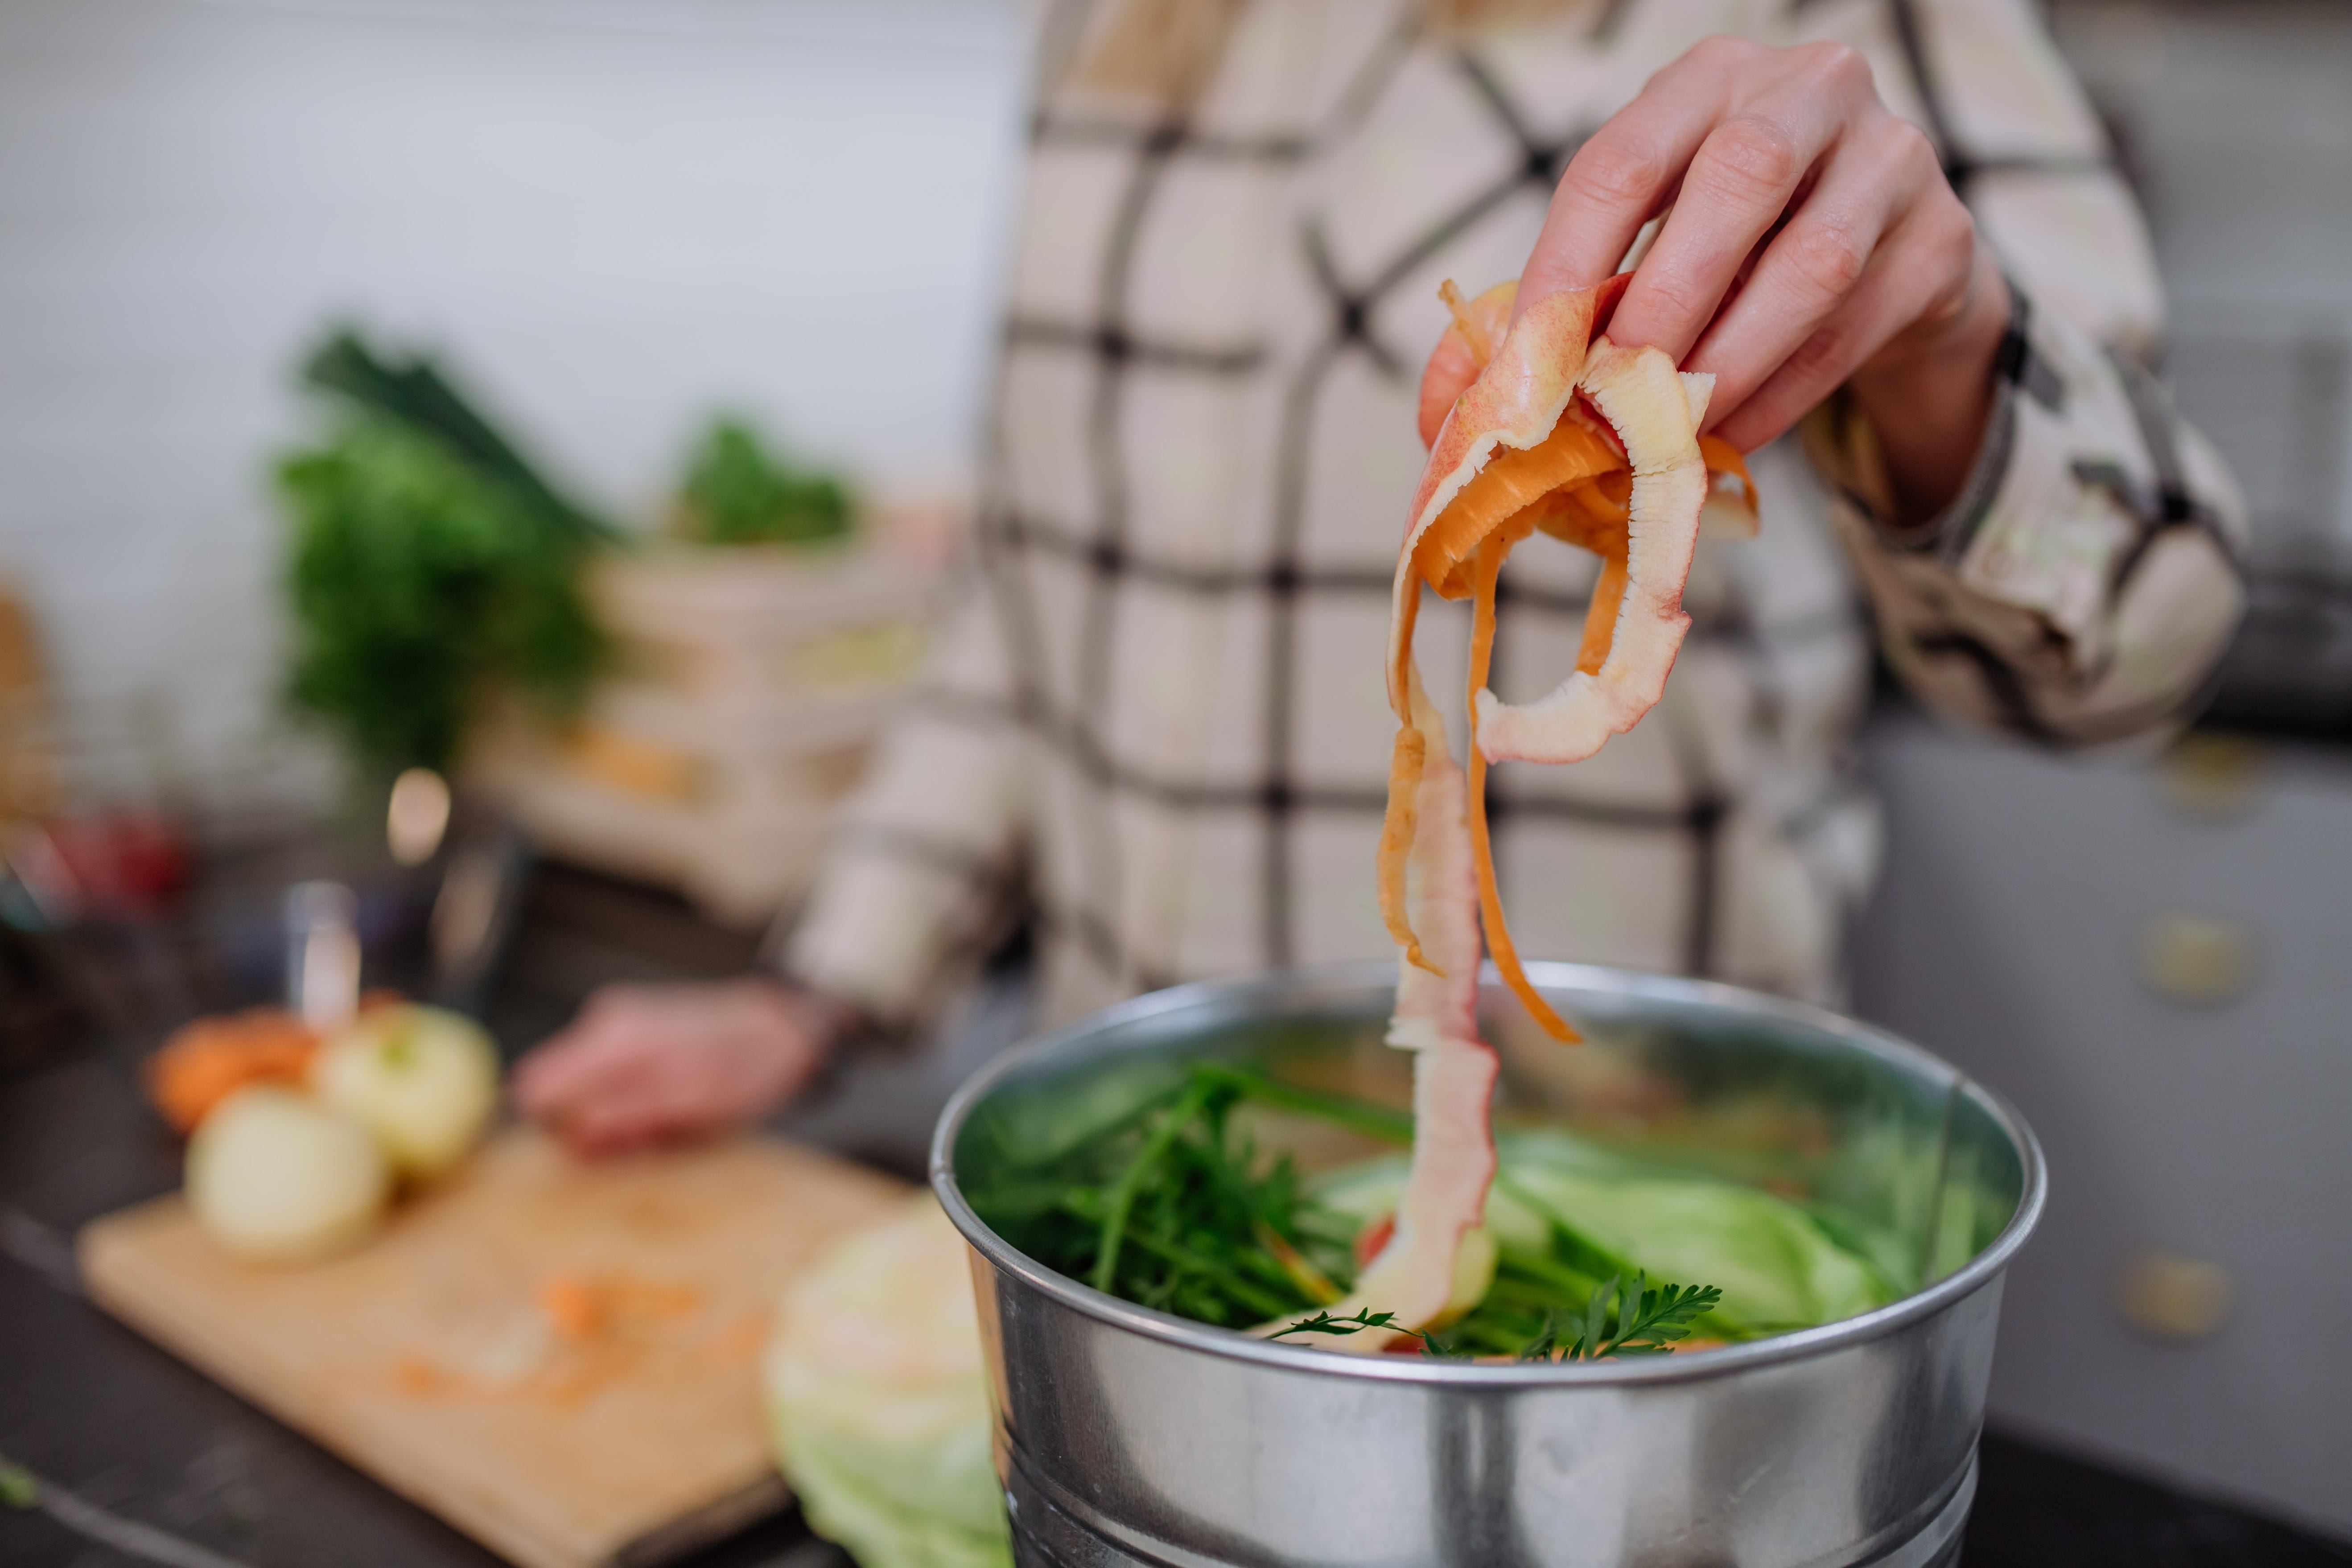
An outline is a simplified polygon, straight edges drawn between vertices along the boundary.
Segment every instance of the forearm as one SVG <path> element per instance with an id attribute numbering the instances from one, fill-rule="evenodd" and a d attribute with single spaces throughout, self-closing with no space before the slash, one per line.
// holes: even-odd
<path id="1" fill-rule="evenodd" d="M 1831 483 L 1848 546 L 1876 613 L 1888 660 L 1916 695 L 1936 710 L 2046 742 L 2084 745 L 2159 735 L 2180 721 L 2226 643 L 2243 603 L 2235 564 L 2246 539 L 2245 511 L 2224 466 L 2137 366 L 2103 350 L 2078 327 L 2038 310 L 2031 293 L 2012 293 L 2013 320 L 1995 357 L 1990 412 L 1956 498 L 1924 517 L 1904 517 L 1885 448 L 1885 426 L 1908 416 L 1899 403 L 1873 417 L 1854 393 L 1832 402 L 1807 426 L 1807 447 Z"/>

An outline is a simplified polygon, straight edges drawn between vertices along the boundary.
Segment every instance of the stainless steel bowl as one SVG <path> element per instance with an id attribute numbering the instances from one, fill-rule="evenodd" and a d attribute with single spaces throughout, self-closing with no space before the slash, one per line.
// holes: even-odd
<path id="1" fill-rule="evenodd" d="M 1573 1052 L 1534 1039 L 1514 1003 L 1490 986 L 1487 1030 L 1506 1057 L 1502 1118 L 1560 1121 L 1664 1158 L 1780 1185 L 1897 1237 L 1910 1295 L 1870 1314 L 1780 1337 L 1685 1355 L 1603 1363 L 1483 1365 L 1397 1356 L 1353 1357 L 1266 1343 L 1111 1299 L 1043 1267 L 994 1235 L 966 1202 L 962 1184 L 1007 1136 L 1045 1140 L 1076 1110 L 1198 1056 L 1254 1059 L 1278 1072 L 1381 1071 L 1401 1055 L 1379 1045 L 1394 977 L 1384 964 L 1190 986 L 1138 998 L 1013 1053 L 970 1083 L 945 1111 L 932 1146 L 932 1184 L 971 1246 L 997 1412 L 996 1452 L 1019 1563 L 1037 1568 L 1306 1564 L 1690 1568 L 1921 1568 L 1953 1562 L 1975 1486 L 1975 1453 L 2006 1265 L 2040 1217 L 2046 1182 L 2034 1138 L 2006 1103 L 1923 1049 L 1829 1012 L 1726 986 L 1564 964 L 1531 964 L 1535 982 L 1588 1030 Z"/>

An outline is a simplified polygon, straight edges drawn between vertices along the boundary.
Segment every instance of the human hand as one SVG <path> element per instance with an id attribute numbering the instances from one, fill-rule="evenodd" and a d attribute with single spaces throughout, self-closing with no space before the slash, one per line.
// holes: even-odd
<path id="1" fill-rule="evenodd" d="M 812 1081 L 847 1023 L 845 1010 L 822 998 L 761 979 L 715 984 L 604 986 L 592 996 L 571 1025 L 538 1047 L 515 1070 L 514 1091 L 523 1112 L 551 1129 L 574 1152 L 592 1157 L 709 1134 L 750 1122 L 788 1102 Z"/>
<path id="2" fill-rule="evenodd" d="M 1660 346 L 1686 370 L 1716 375 L 1706 428 L 1744 451 L 1777 437 L 1842 384 L 1850 384 L 1878 433 L 1906 513 L 1928 516 L 1957 494 L 1979 446 L 1990 403 L 1992 364 L 2010 316 L 2007 287 L 1924 133 L 1880 102 L 1866 59 L 1851 48 L 1822 43 L 1779 49 L 1721 37 L 1703 41 L 1658 72 L 1577 152 L 1561 178 L 1521 281 L 1515 308 L 1608 278 L 1650 217 L 1666 215 L 1606 329 L 1616 343 Z"/>

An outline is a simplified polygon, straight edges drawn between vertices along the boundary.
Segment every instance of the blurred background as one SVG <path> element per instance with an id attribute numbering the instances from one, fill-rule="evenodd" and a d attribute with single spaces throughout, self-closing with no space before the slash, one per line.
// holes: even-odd
<path id="1" fill-rule="evenodd" d="M 480 1016 L 509 1053 L 555 1027 L 599 981 L 729 974 L 752 963 L 907 676 L 957 541 L 1017 182 L 1030 20 L 1015 0 L 11 0 L 0 8 L 0 1451 L 107 1513 L 186 1534 L 249 1562 L 486 1562 L 477 1547 L 75 1302 L 69 1237 L 82 1222 L 177 1182 L 177 1146 L 136 1098 L 138 1063 L 187 1017 L 281 995 L 292 885 L 336 881 L 369 979 Z M 2046 1230 L 2012 1271 L 1972 1563 L 2338 1562 L 2352 1528 L 2352 967 L 2343 961 L 2352 827 L 2352 7 L 2328 0 L 2054 0 L 2045 14 L 2110 129 L 2150 218 L 2174 319 L 2167 379 L 2245 485 L 2256 521 L 2253 604 L 2204 726 L 2160 759 L 2066 762 L 1946 733 L 1885 696 L 1865 744 L 1892 827 L 1884 892 L 1856 937 L 1855 1006 L 2000 1087 L 2046 1141 L 2054 1179 Z M 983 1017 L 944 1048 L 856 1069 L 794 1130 L 911 1175 L 940 1097 L 1011 1025 Z M 0 1510 L 0 1559 L 47 1563 L 135 1560 L 131 1545 Z M 358 558 L 305 547 L 406 498 L 443 519 L 434 543 Z M 402 770 L 456 760 L 448 711 L 484 679 L 502 687 L 457 795 Z M 710 1562 L 832 1561 L 787 1518 L 715 1549 Z M 540 504 L 488 545 L 481 471 L 527 471 Z M 379 626 L 385 580 L 415 595 L 408 620 Z M 493 607 L 454 634 L 436 594 Z M 472 455 L 454 467 L 417 445 L 436 431 Z"/>

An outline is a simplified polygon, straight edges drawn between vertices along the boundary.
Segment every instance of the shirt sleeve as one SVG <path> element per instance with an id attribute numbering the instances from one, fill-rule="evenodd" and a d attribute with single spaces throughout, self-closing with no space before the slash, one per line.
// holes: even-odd
<path id="1" fill-rule="evenodd" d="M 782 955 L 786 976 L 854 1006 L 873 1025 L 896 1033 L 926 1023 L 1004 938 L 1024 905 L 1018 870 L 1024 830 L 1023 752 L 1005 643 L 992 598 L 974 583 L 942 631 L 908 709 L 884 731 L 863 783 L 843 805 L 816 884 Z"/>
<path id="2" fill-rule="evenodd" d="M 2052 743 L 2094 745 L 2163 733 L 2185 720 L 2204 690 L 2243 608 L 2244 505 L 2218 453 L 2179 417 L 2144 364 L 2161 342 L 2162 306 L 2145 227 L 2081 93 L 2023 0 L 1876 0 L 1821 9 L 1842 16 L 1873 62 L 1889 102 L 1929 130 L 1952 178 L 2009 273 L 2015 313 L 2000 353 L 1988 434 L 1959 496 L 1941 515 L 1913 528 L 1899 527 L 1874 432 L 1846 398 L 1833 398 L 1805 425 L 1804 445 L 1832 489 L 1839 529 L 1873 607 L 1888 662 L 1918 700 L 1943 715 Z"/>

